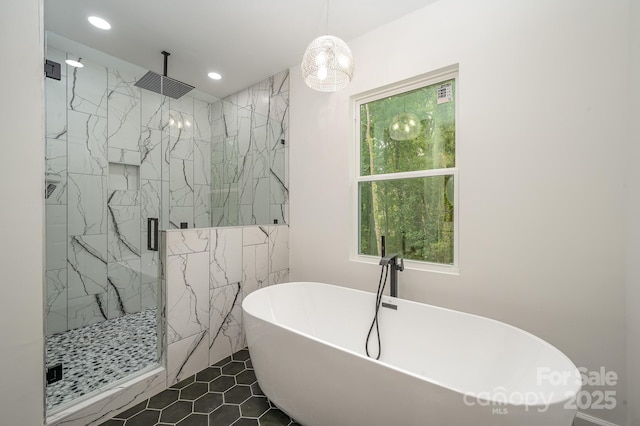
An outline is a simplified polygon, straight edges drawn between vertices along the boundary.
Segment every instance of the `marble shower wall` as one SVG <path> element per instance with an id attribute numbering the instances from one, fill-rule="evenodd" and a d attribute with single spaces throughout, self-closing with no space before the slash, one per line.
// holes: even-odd
<path id="1" fill-rule="evenodd" d="M 159 254 L 147 249 L 147 218 L 160 218 L 161 229 L 180 226 L 182 220 L 190 226 L 210 226 L 210 198 L 192 194 L 210 194 L 210 161 L 211 133 L 210 104 L 188 96 L 176 101 L 134 86 L 135 77 L 48 46 L 46 58 L 62 64 L 62 80 L 46 79 L 46 177 L 48 192 L 46 196 L 47 292 L 47 334 L 53 334 L 157 306 L 158 295 Z M 65 65 L 66 58 L 79 59 L 85 67 L 76 68 Z"/>
<path id="2" fill-rule="evenodd" d="M 123 384 L 110 391 L 97 396 L 79 410 L 71 409 L 53 415 L 49 424 L 57 426 L 78 426 L 102 424 L 108 418 L 158 393 L 179 381 L 228 356 L 246 344 L 242 326 L 241 303 L 247 295 L 259 288 L 289 281 L 289 225 L 278 225 L 178 230 L 162 231 L 160 249 L 164 266 L 161 301 L 164 314 L 159 328 L 168 332 L 159 336 L 162 343 L 160 360 L 165 368 L 147 372 L 136 380 L 135 384 Z"/>
<path id="3" fill-rule="evenodd" d="M 211 166 L 212 174 L 211 213 L 212 226 L 256 225 L 288 223 L 288 191 L 289 185 L 288 162 L 289 155 L 288 124 L 289 89 L 289 71 L 287 70 L 212 104 L 211 115 L 213 121 Z"/>
<path id="4" fill-rule="evenodd" d="M 248 294 L 262 287 L 288 281 L 289 269 L 289 225 L 232 227 L 184 230 L 170 230 L 163 232 L 163 248 L 165 300 L 166 304 L 167 387 L 232 354 L 246 345 L 242 322 L 241 302 Z"/>
<path id="5" fill-rule="evenodd" d="M 48 46 L 46 58 L 62 64 L 62 80 L 46 79 L 46 227 L 47 331 L 49 335 L 157 306 L 159 259 L 157 252 L 147 250 L 147 218 L 160 218 L 160 229 L 178 229 L 184 222 L 188 228 L 219 226 L 286 223 L 288 219 L 288 70 L 214 103 L 208 103 L 188 95 L 176 100 L 134 86 L 137 77 L 117 69 L 107 67 Z M 80 60 L 85 67 L 74 68 L 65 64 L 67 58 Z"/>

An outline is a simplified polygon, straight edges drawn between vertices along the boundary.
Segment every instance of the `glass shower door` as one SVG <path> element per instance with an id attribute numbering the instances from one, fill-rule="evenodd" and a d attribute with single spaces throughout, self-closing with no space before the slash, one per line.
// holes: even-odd
<path id="1" fill-rule="evenodd" d="M 159 263 L 157 233 L 162 223 L 162 152 L 164 100 L 161 96 L 141 90 L 133 85 L 135 77 L 115 67 L 90 61 L 73 51 L 73 45 L 61 37 L 47 33 L 46 58 L 61 65 L 61 80 L 46 78 L 46 171 L 45 175 L 46 233 L 46 325 L 47 409 L 49 413 L 79 398 L 96 392 L 111 383 L 157 364 L 159 355 L 157 338 L 159 281 Z M 82 69 L 66 65 L 65 59 L 73 59 L 83 63 Z"/>

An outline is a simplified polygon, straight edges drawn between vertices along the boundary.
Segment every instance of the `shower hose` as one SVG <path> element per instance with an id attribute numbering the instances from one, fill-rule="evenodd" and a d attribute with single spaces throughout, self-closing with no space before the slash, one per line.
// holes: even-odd
<path id="1" fill-rule="evenodd" d="M 382 266 L 376 297 L 375 311 L 374 318 L 371 324 L 367 337 L 365 345 L 365 350 L 368 357 L 373 358 L 368 349 L 369 343 L 374 326 L 375 326 L 378 346 L 378 350 L 377 355 L 374 359 L 379 360 L 381 353 L 381 341 L 379 329 L 379 324 L 378 315 L 382 300 L 382 296 L 387 280 L 389 268 L 389 264 Z"/>

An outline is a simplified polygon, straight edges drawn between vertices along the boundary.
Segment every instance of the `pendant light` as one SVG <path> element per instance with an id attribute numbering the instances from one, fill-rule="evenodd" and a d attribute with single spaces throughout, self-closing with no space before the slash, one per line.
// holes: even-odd
<path id="1" fill-rule="evenodd" d="M 352 78 L 354 70 L 354 62 L 350 49 L 344 41 L 337 37 L 329 35 L 324 35 L 315 39 L 310 43 L 305 52 L 302 60 L 301 69 L 305 84 L 315 90 L 323 92 L 332 92 L 342 89 L 348 85 Z M 327 34 L 328 32 L 329 0 L 327 0 Z"/>

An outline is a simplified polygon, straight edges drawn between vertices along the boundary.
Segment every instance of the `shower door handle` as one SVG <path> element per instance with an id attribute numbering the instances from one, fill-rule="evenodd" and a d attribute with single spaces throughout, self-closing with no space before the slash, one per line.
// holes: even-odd
<path id="1" fill-rule="evenodd" d="M 158 218 L 148 218 L 147 223 L 147 246 L 148 250 L 153 251 L 158 251 L 158 239 L 159 233 Z"/>

